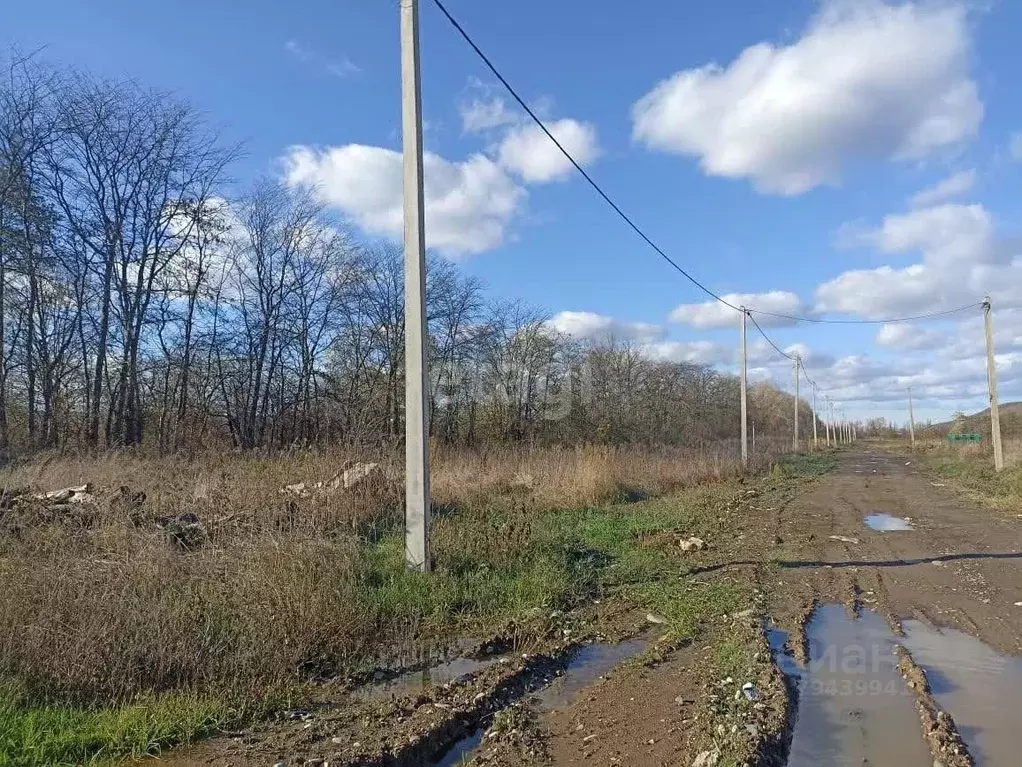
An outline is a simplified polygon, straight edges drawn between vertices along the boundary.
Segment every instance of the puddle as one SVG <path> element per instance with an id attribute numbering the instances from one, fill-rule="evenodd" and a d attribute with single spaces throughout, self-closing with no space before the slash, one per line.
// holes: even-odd
<path id="1" fill-rule="evenodd" d="M 430 687 L 450 683 L 464 678 L 497 662 L 498 658 L 475 659 L 460 657 L 416 671 L 403 673 L 390 679 L 369 684 L 354 691 L 353 696 L 361 700 L 387 700 L 393 697 L 401 697 L 422 692 Z"/>
<path id="2" fill-rule="evenodd" d="M 621 663 L 649 648 L 652 643 L 649 638 L 637 638 L 614 644 L 591 644 L 578 649 L 569 660 L 564 673 L 537 694 L 540 708 L 544 710 L 556 709 L 570 704 L 581 690 L 593 683 Z"/>
<path id="3" fill-rule="evenodd" d="M 479 727 L 474 732 L 458 741 L 444 756 L 441 760 L 435 763 L 435 767 L 456 767 L 467 762 L 474 754 L 479 747 L 485 734 L 486 727 Z"/>
<path id="4" fill-rule="evenodd" d="M 1022 707 L 1022 659 L 1003 656 L 974 637 L 952 629 L 936 631 L 919 621 L 909 620 L 902 625 L 907 635 L 903 641 L 915 660 L 925 671 L 937 704 L 951 715 L 977 766 L 1018 764 L 1022 740 L 1019 724 Z"/>
<path id="5" fill-rule="evenodd" d="M 614 644 L 595 643 L 581 647 L 574 652 L 568 662 L 563 673 L 535 694 L 540 710 L 552 710 L 570 704 L 582 690 L 623 662 L 649 648 L 653 642 L 647 637 L 640 637 Z M 482 726 L 460 740 L 435 763 L 435 767 L 455 767 L 471 759 L 481 744 L 487 728 Z"/>
<path id="6" fill-rule="evenodd" d="M 776 628 L 767 633 L 781 671 L 794 680 L 798 689 L 797 711 L 787 767 L 817 767 L 821 765 L 858 765 L 863 764 L 932 767 L 933 759 L 920 733 L 920 724 L 913 697 L 899 673 L 894 649 L 896 639 L 880 616 L 867 611 L 857 620 L 850 619 L 842 605 L 823 605 L 816 610 L 807 627 L 810 657 L 808 667 L 802 668 L 783 649 L 787 636 Z"/>
<path id="7" fill-rule="evenodd" d="M 876 531 L 886 532 L 897 531 L 908 531 L 913 529 L 912 524 L 906 519 L 900 518 L 884 513 L 875 513 L 865 517 L 865 524 L 872 529 Z"/>

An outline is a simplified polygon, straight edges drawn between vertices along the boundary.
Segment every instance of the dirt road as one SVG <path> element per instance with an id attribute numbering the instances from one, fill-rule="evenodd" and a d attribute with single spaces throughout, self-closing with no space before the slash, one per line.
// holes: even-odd
<path id="1" fill-rule="evenodd" d="M 762 510 L 753 525 L 767 524 L 773 543 L 764 556 L 778 568 L 776 583 L 771 584 L 768 612 L 787 629 L 798 630 L 797 622 L 814 602 L 834 601 L 872 609 L 898 622 L 913 618 L 934 626 L 947 626 L 964 631 L 1012 656 L 1022 651 L 1022 584 L 1022 520 L 978 505 L 934 481 L 912 459 L 871 451 L 842 454 L 835 470 L 804 495 L 774 513 Z M 886 532 L 872 530 L 864 524 L 866 516 L 879 513 L 910 521 L 911 530 Z"/>
<path id="2" fill-rule="evenodd" d="M 331 757 L 330 764 L 456 764 L 463 757 L 475 765 L 574 764 L 611 765 L 704 765 L 740 763 L 763 765 L 883 764 L 916 765 L 1013 765 L 1022 739 L 1012 718 L 1022 705 L 1022 519 L 980 506 L 931 478 L 913 459 L 862 448 L 838 454 L 834 470 L 811 483 L 779 481 L 747 492 L 739 507 L 721 512 L 712 529 L 699 530 L 711 543 L 705 551 L 673 553 L 687 566 L 686 588 L 699 590 L 726 581 L 752 595 L 749 609 L 720 617 L 694 638 L 644 662 L 623 662 L 564 696 L 536 697 L 527 691 L 505 704 L 509 708 L 480 720 L 473 736 L 445 758 L 408 761 L 393 755 L 365 761 Z M 270 755 L 323 753 L 312 739 L 299 748 L 280 749 L 281 742 L 301 743 L 292 736 L 263 736 L 199 748 L 194 759 L 170 760 L 170 764 L 264 764 Z M 349 725 L 327 719 L 333 744 L 367 739 L 370 720 L 351 715 Z M 401 704 L 399 721 L 449 706 L 442 691 Z M 774 626 L 769 638 L 786 637 L 793 659 L 770 652 L 763 625 Z M 477 680 L 457 694 L 477 702 L 488 694 Z M 870 515 L 888 515 L 875 521 L 881 530 L 867 526 Z"/>
<path id="3" fill-rule="evenodd" d="M 805 493 L 789 500 L 769 498 L 749 502 L 729 544 L 721 544 L 690 572 L 693 578 L 750 578 L 765 596 L 762 614 L 790 634 L 794 654 L 803 665 L 810 661 L 806 622 L 819 604 L 842 602 L 851 614 L 875 611 L 899 635 L 904 624 L 960 629 L 1012 657 L 1022 652 L 1022 520 L 975 504 L 929 478 L 912 459 L 870 450 L 840 454 L 835 469 Z M 623 669 L 585 691 L 569 707 L 540 715 L 538 728 L 546 735 L 548 760 L 554 764 L 614 764 L 691 765 L 707 755 L 698 744 L 699 717 L 706 717 L 707 680 L 705 659 L 711 647 L 700 644 L 685 647 L 658 669 Z M 817 739 L 830 740 L 829 751 L 815 753 L 799 737 L 791 750 L 791 713 L 785 743 L 760 743 L 758 763 L 819 764 L 932 764 L 923 733 L 904 732 L 905 721 L 919 720 L 908 702 L 896 711 L 879 705 L 871 716 L 870 701 L 836 699 L 817 709 L 811 729 L 839 729 L 856 719 L 853 735 L 840 737 L 817 732 Z M 1022 750 L 1022 736 L 1008 720 L 993 734 L 971 726 L 970 712 L 982 709 L 989 720 L 993 710 L 1022 705 L 1017 691 L 993 701 L 981 688 L 963 695 L 966 682 L 952 683 L 942 674 L 934 691 L 959 691 L 963 732 L 973 755 L 951 753 L 948 763 L 1012 765 L 996 755 Z M 908 523 L 909 530 L 882 532 L 867 528 L 866 517 L 877 512 Z M 956 751 L 955 740 L 931 724 L 933 738 L 951 738 L 932 747 Z M 824 626 L 815 641 L 842 641 L 838 632 Z M 861 631 L 836 648 L 839 659 L 853 640 L 862 649 Z M 1005 675 L 1004 659 L 986 670 Z M 970 658 L 950 658 L 941 660 L 967 666 Z M 515 763 L 498 757 L 490 763 Z M 983 674 L 972 674 L 981 687 Z"/>

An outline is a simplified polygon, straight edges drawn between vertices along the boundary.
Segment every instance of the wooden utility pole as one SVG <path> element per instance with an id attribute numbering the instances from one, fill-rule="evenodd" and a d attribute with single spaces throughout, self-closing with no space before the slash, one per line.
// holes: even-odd
<path id="1" fill-rule="evenodd" d="M 794 451 L 797 452 L 799 447 L 799 357 L 797 353 L 794 358 L 794 420 L 793 441 Z"/>
<path id="2" fill-rule="evenodd" d="M 912 393 L 912 387 L 909 385 L 907 389 L 908 393 L 909 417 L 910 437 L 913 448 L 916 440 L 915 433 L 914 415 Z"/>
<path id="3" fill-rule="evenodd" d="M 429 461 L 429 413 L 426 344 L 424 195 L 419 40 L 418 0 L 400 0 L 401 66 L 403 146 L 405 324 L 405 437 L 406 471 L 405 523 L 406 531 L 406 561 L 410 568 L 426 571 L 430 570 L 429 533 L 431 511 Z"/>
<path id="4" fill-rule="evenodd" d="M 740 369 L 740 391 L 741 431 L 741 452 L 743 464 L 748 465 L 748 454 L 747 383 L 747 310 L 743 305 L 740 309 L 741 313 Z"/>
<path id="5" fill-rule="evenodd" d="M 994 343 L 991 312 L 991 300 L 988 295 L 983 302 L 987 360 L 988 384 L 990 408 L 992 437 L 994 456 L 995 470 L 999 472 L 1003 469 L 1003 457 L 999 415 L 999 409 L 995 361 Z"/>

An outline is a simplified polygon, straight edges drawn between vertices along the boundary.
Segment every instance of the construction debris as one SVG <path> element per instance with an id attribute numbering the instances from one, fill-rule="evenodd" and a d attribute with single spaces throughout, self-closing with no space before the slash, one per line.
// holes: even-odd
<path id="1" fill-rule="evenodd" d="M 183 551 L 191 551 L 201 546 L 207 537 L 207 532 L 196 514 L 188 512 L 177 515 L 160 516 L 156 520 L 156 525 L 167 534 L 168 540 Z"/>
<path id="2" fill-rule="evenodd" d="M 279 490 L 280 495 L 293 498 L 307 498 L 322 494 L 329 494 L 342 488 L 349 489 L 376 475 L 380 472 L 380 465 L 376 463 L 356 463 L 337 472 L 329 480 L 316 482 L 310 486 L 304 482 L 286 485 Z"/>

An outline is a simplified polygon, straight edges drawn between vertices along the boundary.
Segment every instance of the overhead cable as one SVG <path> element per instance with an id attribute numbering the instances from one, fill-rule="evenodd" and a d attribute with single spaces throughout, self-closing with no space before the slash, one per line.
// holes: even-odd
<path id="1" fill-rule="evenodd" d="M 517 103 L 596 192 L 631 229 L 667 263 L 701 291 L 719 303 L 736 311 L 742 311 L 740 307 L 727 300 L 709 288 L 678 264 L 639 227 L 592 177 L 554 135 L 544 122 L 525 101 L 447 8 L 441 0 L 432 1 L 450 24 L 471 48 Z M 835 324 L 879 324 L 901 322 L 948 315 L 982 306 L 982 302 L 950 310 L 914 316 L 873 320 L 863 319 L 831 319 L 807 317 L 747 308 L 748 312 L 799 322 Z M 792 358 L 778 349 L 787 359 Z"/>
<path id="2" fill-rule="evenodd" d="M 823 324 L 882 324 L 904 322 L 926 319 L 950 315 L 978 308 L 984 306 L 983 301 L 947 310 L 911 316 L 879 319 L 834 319 L 805 317 L 782 313 L 759 310 L 750 307 L 749 311 L 764 316 L 779 318 L 800 322 Z"/>
<path id="3" fill-rule="evenodd" d="M 726 300 L 699 281 L 677 263 L 640 228 L 583 168 L 552 133 L 545 124 L 521 97 L 447 9 L 440 0 L 432 0 L 450 23 L 480 58 L 491 72 L 502 84 L 519 105 L 571 163 L 589 184 L 628 226 L 637 234 L 665 261 L 699 289 L 720 303 L 740 312 L 739 307 Z"/>
<path id="4" fill-rule="evenodd" d="M 788 354 L 778 347 L 776 343 L 768 336 L 753 316 L 749 314 L 749 318 L 762 336 L 776 352 L 785 358 L 793 362 L 795 358 Z"/>

